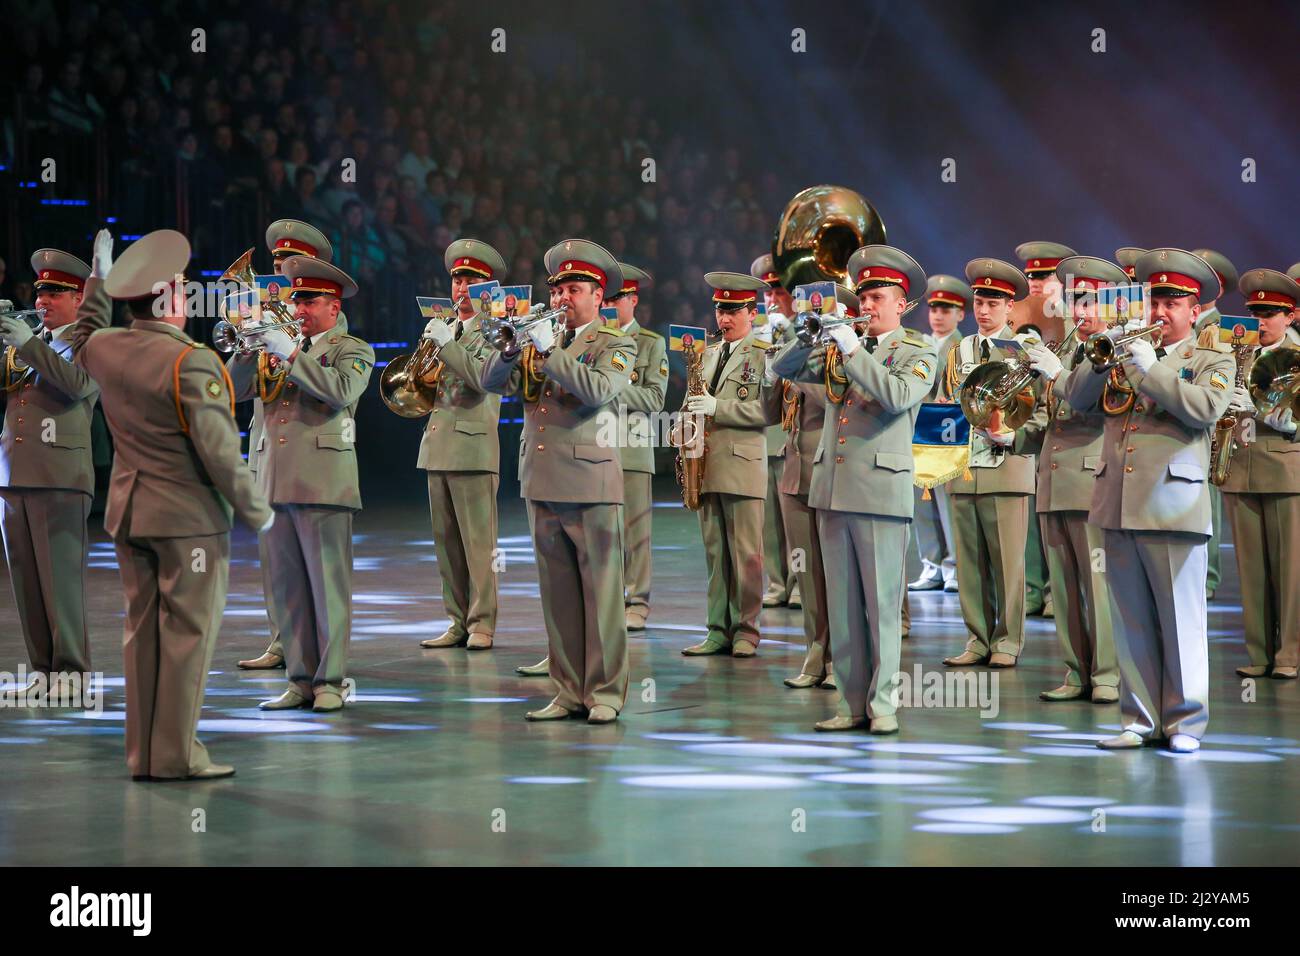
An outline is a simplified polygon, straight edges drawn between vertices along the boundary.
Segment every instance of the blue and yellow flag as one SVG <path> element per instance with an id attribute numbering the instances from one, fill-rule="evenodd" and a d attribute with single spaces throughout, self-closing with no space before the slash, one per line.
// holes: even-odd
<path id="1" fill-rule="evenodd" d="M 1251 316 L 1239 316 L 1221 315 L 1219 325 L 1219 341 L 1230 346 L 1253 346 L 1259 344 L 1259 321 L 1257 317 Z"/>
<path id="2" fill-rule="evenodd" d="M 960 405 L 955 403 L 924 403 L 919 406 L 915 424 L 912 449 L 914 460 L 914 484 L 927 492 L 922 497 L 928 500 L 930 489 L 958 477 L 965 471 L 969 458 L 970 426 L 963 413 Z"/>
<path id="3" fill-rule="evenodd" d="M 670 351 L 686 352 L 688 349 L 701 354 L 705 348 L 707 334 L 705 328 L 680 325 L 670 325 Z"/>
<path id="4" fill-rule="evenodd" d="M 1109 324 L 1130 323 L 1136 326 L 1147 324 L 1146 299 L 1146 287 L 1140 283 L 1104 287 L 1096 290 L 1098 316 Z"/>

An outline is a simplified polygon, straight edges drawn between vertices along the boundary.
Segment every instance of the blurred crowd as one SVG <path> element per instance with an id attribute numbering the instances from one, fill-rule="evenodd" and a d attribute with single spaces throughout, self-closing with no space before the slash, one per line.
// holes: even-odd
<path id="1" fill-rule="evenodd" d="M 704 323 L 711 312 L 701 273 L 713 269 L 741 270 L 765 248 L 785 197 L 757 167 L 762 153 L 737 144 L 716 154 L 697 151 L 677 132 L 692 104 L 681 99 L 645 100 L 624 77 L 589 56 L 569 63 L 534 45 L 495 55 L 480 24 L 465 23 L 465 6 L 443 1 L 418 5 L 275 0 L 249 7 L 201 2 L 132 6 L 34 2 L 10 21 L 10 64 L 5 76 L 4 147 L 9 156 L 61 155 L 63 172 L 51 195 L 84 196 L 99 184 L 106 208 L 130 234 L 172 226 L 189 234 L 202 267 L 219 269 L 255 243 L 262 268 L 269 267 L 261 248 L 266 224 L 277 217 L 301 218 L 320 227 L 335 245 L 335 262 L 361 283 L 361 298 L 347 309 L 359 333 L 373 340 L 409 333 L 418 323 L 413 296 L 449 294 L 442 251 L 456 237 L 477 237 L 495 246 L 510 264 L 509 283 L 533 283 L 535 299 L 544 297 L 543 251 L 565 237 L 587 237 L 655 275 L 658 282 L 639 310 L 644 324 Z M 9 282 L 23 274 L 27 250 L 8 249 Z"/>

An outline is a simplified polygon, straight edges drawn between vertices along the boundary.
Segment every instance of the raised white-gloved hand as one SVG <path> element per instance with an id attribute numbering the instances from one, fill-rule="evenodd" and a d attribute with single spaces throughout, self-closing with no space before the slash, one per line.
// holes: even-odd
<path id="1" fill-rule="evenodd" d="M 717 399 L 713 396 L 706 393 L 688 397 L 686 403 L 686 411 L 693 414 L 701 414 L 707 416 L 712 416 L 716 411 L 717 403 Z"/>
<path id="2" fill-rule="evenodd" d="M 275 513 L 273 510 L 266 522 L 258 529 L 258 533 L 264 533 L 270 530 L 275 521 Z"/>
<path id="3" fill-rule="evenodd" d="M 1014 433 L 1008 432 L 993 432 L 985 429 L 975 428 L 975 432 L 980 435 L 993 444 L 1003 447 L 1008 447 L 1012 445 L 1014 441 Z"/>
<path id="4" fill-rule="evenodd" d="M 281 328 L 273 328 L 245 337 L 251 340 L 253 344 L 260 344 L 264 346 L 269 354 L 282 359 L 288 359 L 298 347 L 298 342 Z"/>
<path id="5" fill-rule="evenodd" d="M 430 339 L 440 347 L 451 341 L 454 335 L 448 323 L 441 319 L 433 318 L 426 325 L 421 338 Z"/>
<path id="6" fill-rule="evenodd" d="M 93 243 L 92 276 L 102 280 L 107 278 L 113 263 L 112 251 L 113 245 L 113 238 L 108 229 L 101 229 L 96 235 Z"/>
<path id="7" fill-rule="evenodd" d="M 1287 435 L 1293 435 L 1297 430 L 1297 424 L 1293 419 L 1293 413 L 1289 407 L 1276 407 L 1264 418 L 1264 424 L 1278 432 Z"/>
<path id="8" fill-rule="evenodd" d="M 547 353 L 553 348 L 555 341 L 553 326 L 551 322 L 536 322 L 527 329 L 527 336 L 537 351 L 543 353 Z"/>
<path id="9" fill-rule="evenodd" d="M 15 317 L 0 318 L 0 344 L 18 349 L 24 345 L 32 338 L 34 333 L 29 325 L 23 319 Z"/>
<path id="10" fill-rule="evenodd" d="M 861 340 L 850 325 L 837 325 L 825 330 L 845 358 L 851 356 L 861 344 Z"/>
<path id="11" fill-rule="evenodd" d="M 769 345 L 773 342 L 773 329 L 770 323 L 766 325 L 755 327 L 753 331 L 755 338 Z"/>
<path id="12" fill-rule="evenodd" d="M 1136 339 L 1128 343 L 1127 347 L 1132 364 L 1144 373 L 1148 372 L 1157 360 L 1155 347 L 1146 339 Z"/>
<path id="13" fill-rule="evenodd" d="M 1040 342 L 1034 342 L 1025 346 L 1025 350 L 1031 361 L 1031 368 L 1041 374 L 1045 380 L 1054 381 L 1062 371 L 1063 366 L 1059 358 L 1048 348 Z"/>
<path id="14" fill-rule="evenodd" d="M 1229 411 L 1242 412 L 1248 412 L 1254 410 L 1254 403 L 1247 388 L 1243 386 L 1238 386 L 1233 389 L 1232 399 L 1229 404 Z"/>

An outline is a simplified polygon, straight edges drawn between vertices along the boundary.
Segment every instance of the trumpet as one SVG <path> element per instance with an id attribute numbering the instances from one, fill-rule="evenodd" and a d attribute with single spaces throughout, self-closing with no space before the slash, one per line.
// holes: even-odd
<path id="1" fill-rule="evenodd" d="M 1125 347 L 1131 342 L 1147 336 L 1153 336 L 1153 344 L 1159 346 L 1163 333 L 1163 325 L 1150 325 L 1112 339 L 1105 333 L 1098 333 L 1089 337 L 1084 344 L 1085 356 L 1097 370 L 1108 366 L 1120 364 L 1128 358 L 1129 353 Z"/>
<path id="2" fill-rule="evenodd" d="M 249 328 L 242 328 L 226 320 L 219 320 L 214 327 L 212 335 L 214 349 L 226 354 L 237 353 L 243 355 L 254 353 L 265 347 L 260 344 L 249 344 L 248 339 L 274 329 L 283 329 L 290 330 L 290 334 L 296 336 L 300 330 L 300 324 L 297 320 L 265 323 Z"/>
<path id="3" fill-rule="evenodd" d="M 3 361 L 0 365 L 0 388 L 5 392 L 15 391 L 34 374 L 35 369 L 18 357 L 16 349 L 11 346 L 3 349 Z M 0 300 L 0 318 L 20 319 L 32 327 L 33 333 L 38 329 L 47 310 L 43 308 L 24 310 L 14 310 L 12 300 Z M 31 322 L 28 316 L 36 316 L 36 323 Z"/>
<path id="4" fill-rule="evenodd" d="M 555 326 L 564 324 L 566 312 L 563 307 L 552 309 L 541 302 L 532 306 L 528 315 L 520 317 L 507 316 L 499 317 L 487 316 L 480 320 L 480 329 L 486 342 L 499 351 L 517 351 L 521 346 L 521 340 L 534 325 L 541 322 L 548 322 Z"/>
<path id="5" fill-rule="evenodd" d="M 848 316 L 838 316 L 834 315 L 823 317 L 816 313 L 810 311 L 799 314 L 793 325 L 795 336 L 801 344 L 808 346 L 824 343 L 828 338 L 827 334 L 830 329 L 840 326 L 852 325 L 856 320 Z"/>
<path id="6" fill-rule="evenodd" d="M 6 307 L 0 310 L 0 319 L 20 319 L 32 326 L 41 322 L 48 311 L 44 308 L 39 308 L 24 310 L 12 310 L 13 303 L 9 300 L 0 300 L 0 306 Z M 28 317 L 31 316 L 36 317 L 37 322 L 33 323 Z"/>

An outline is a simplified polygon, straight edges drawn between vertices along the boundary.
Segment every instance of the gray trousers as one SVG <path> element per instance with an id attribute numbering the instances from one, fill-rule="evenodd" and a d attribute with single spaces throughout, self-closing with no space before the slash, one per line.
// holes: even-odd
<path id="1" fill-rule="evenodd" d="M 267 540 L 266 551 L 273 587 L 269 597 L 276 605 L 273 615 L 284 628 L 287 680 L 309 699 L 317 692 L 328 690 L 342 695 L 350 641 L 352 584 L 352 510 L 317 505 L 275 505 L 276 518 L 270 530 L 263 535 Z"/>
<path id="2" fill-rule="evenodd" d="M 624 470 L 624 549 L 625 606 L 629 608 L 639 608 L 648 614 L 652 572 L 652 547 L 651 532 L 653 507 L 652 486 L 653 477 L 650 473 Z"/>
<path id="3" fill-rule="evenodd" d="M 783 494 L 782 515 L 790 548 L 791 563 L 802 598 L 802 615 L 807 651 L 801 670 L 802 674 L 820 678 L 826 674 L 831 662 L 827 591 L 816 510 L 808 507 L 806 495 Z"/>
<path id="4" fill-rule="evenodd" d="M 698 515 L 706 557 L 708 602 L 707 607 L 708 641 L 729 647 L 737 640 L 746 640 L 757 646 L 760 640 L 759 619 L 762 609 L 762 533 L 765 513 L 764 500 L 731 494 L 710 492 L 701 494 Z"/>
<path id="5" fill-rule="evenodd" d="M 895 714 L 893 695 L 900 669 L 901 649 L 901 612 L 905 582 L 903 555 L 907 549 L 910 522 L 906 519 L 824 510 L 816 511 L 824 565 L 835 570 L 826 580 L 834 674 L 841 698 L 840 711 L 842 716 L 875 718 Z"/>
<path id="6" fill-rule="evenodd" d="M 1055 624 L 1066 667 L 1065 683 L 1077 687 L 1101 686 L 1118 687 L 1119 677 L 1105 576 L 1100 570 L 1095 570 L 1095 555 L 1104 553 L 1103 533 L 1097 526 L 1089 524 L 1087 511 L 1055 511 L 1040 514 L 1041 535 L 1047 558 L 1055 604 Z"/>
<path id="7" fill-rule="evenodd" d="M 0 524 L 18 615 L 32 671 L 46 673 L 88 673 L 91 669 L 85 601 L 88 548 L 87 521 L 92 497 L 78 491 L 49 489 L 0 489 Z"/>
<path id="8" fill-rule="evenodd" d="M 163 778 L 181 778 L 211 766 L 207 751 L 196 735 L 208 672 L 227 599 L 230 541 L 229 532 L 214 535 L 172 538 L 117 538 L 114 542 L 125 599 L 123 652 L 127 710 L 124 741 L 130 774 Z"/>
<path id="9" fill-rule="evenodd" d="M 497 500 L 498 476 L 490 472 L 453 472 L 429 471 L 427 475 L 431 520 L 444 606 L 451 620 L 450 631 L 458 637 L 476 633 L 494 634 L 498 607 L 497 577 L 494 567 L 498 523 Z"/>
<path id="10" fill-rule="evenodd" d="M 1105 577 L 1110 597 L 1120 674 L 1122 727 L 1144 737 L 1167 738 L 1178 732 L 1201 738 L 1208 722 L 1209 675 L 1205 580 L 1208 542 L 1205 535 L 1171 532 L 1141 532 L 1104 530 Z"/>
<path id="11" fill-rule="evenodd" d="M 959 597 L 964 620 L 970 633 L 966 649 L 985 658 L 996 651 L 1019 657 L 1024 642 L 1026 537 L 1029 520 L 1029 497 L 1023 494 L 988 493 L 984 494 L 951 494 L 950 500 L 959 578 Z"/>
<path id="12" fill-rule="evenodd" d="M 264 595 L 267 596 L 266 607 L 271 639 L 269 645 L 264 653 L 276 655 L 283 658 L 285 654 L 282 637 L 282 628 L 276 617 L 276 603 L 270 599 L 274 584 L 271 572 L 271 565 L 267 552 L 267 541 L 265 535 L 259 535 L 258 539 L 259 561 Z"/>
<path id="13" fill-rule="evenodd" d="M 767 580 L 767 593 L 783 603 L 787 601 L 794 584 L 794 578 L 789 569 L 788 546 L 780 509 L 783 496 L 778 489 L 785 465 L 783 458 L 769 457 L 767 468 L 767 487 L 762 529 L 763 565 Z"/>
<path id="14" fill-rule="evenodd" d="M 547 629 L 550 670 L 557 691 L 553 702 L 571 711 L 589 710 L 603 704 L 621 712 L 626 700 L 628 685 L 628 654 L 622 562 L 615 558 L 623 553 L 622 520 L 618 503 L 584 504 L 529 501 L 542 607 Z"/>
<path id="15" fill-rule="evenodd" d="M 930 488 L 931 498 L 924 501 L 924 489 L 914 487 L 915 503 L 913 526 L 919 557 L 923 566 L 923 572 L 931 576 L 939 573 L 945 582 L 955 574 L 956 560 L 949 514 L 949 496 L 945 486 Z"/>

